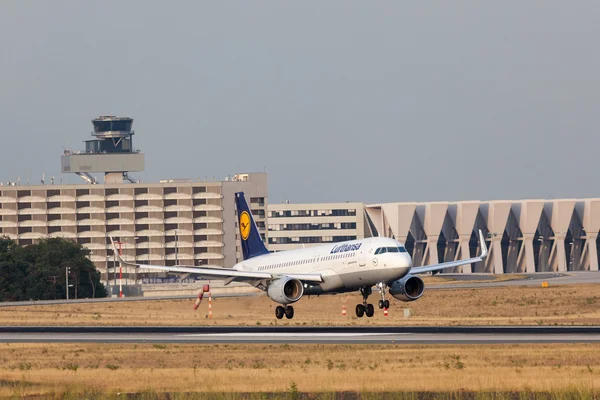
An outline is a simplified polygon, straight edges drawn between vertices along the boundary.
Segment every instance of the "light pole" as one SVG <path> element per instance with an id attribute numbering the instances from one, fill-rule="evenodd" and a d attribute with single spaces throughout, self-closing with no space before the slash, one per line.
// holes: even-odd
<path id="1" fill-rule="evenodd" d="M 69 284 L 69 277 L 70 267 L 66 267 L 65 269 L 66 283 L 66 289 L 65 287 L 66 293 L 66 300 L 69 300 L 69 289 L 70 285 Z"/>
<path id="2" fill-rule="evenodd" d="M 175 231 L 175 264 L 177 267 L 178 263 L 178 233 L 176 229 Z"/>
<path id="3" fill-rule="evenodd" d="M 119 298 L 121 298 L 123 297 L 122 288 L 122 264 L 123 263 L 119 262 Z M 120 240 L 115 242 L 119 244 L 119 255 L 121 259 L 122 257 L 122 243 Z"/>

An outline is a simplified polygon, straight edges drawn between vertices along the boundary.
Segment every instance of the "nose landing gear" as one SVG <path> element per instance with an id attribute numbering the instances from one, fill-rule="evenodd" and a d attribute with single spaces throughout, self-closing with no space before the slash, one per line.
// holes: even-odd
<path id="1" fill-rule="evenodd" d="M 283 306 L 277 306 L 275 310 L 275 314 L 277 319 L 282 319 L 284 316 L 288 319 L 292 319 L 294 316 L 294 310 L 292 306 L 286 305 L 285 307 Z"/>
<path id="2" fill-rule="evenodd" d="M 381 300 L 379 300 L 378 305 L 380 309 L 388 309 L 390 305 L 389 300 L 385 299 L 386 295 L 386 287 L 385 283 L 381 282 L 383 283 L 378 284 L 381 296 Z"/>
<path id="3" fill-rule="evenodd" d="M 356 316 L 361 319 L 365 313 L 368 318 L 373 317 L 374 313 L 374 308 L 372 304 L 367 303 L 368 296 L 372 293 L 371 287 L 361 287 L 360 291 L 363 297 L 363 303 L 356 306 Z"/>

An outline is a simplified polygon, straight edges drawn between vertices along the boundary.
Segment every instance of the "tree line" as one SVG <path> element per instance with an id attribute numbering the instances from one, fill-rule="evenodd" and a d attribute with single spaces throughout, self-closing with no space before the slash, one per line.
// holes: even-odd
<path id="1" fill-rule="evenodd" d="M 88 257 L 89 250 L 72 241 L 60 238 L 52 238 L 42 239 L 38 243 L 22 247 L 13 240 L 6 237 L 0 237 L 0 301 L 48 300 L 55 299 L 65 299 L 67 282 L 65 270 L 69 268 L 69 298 L 90 298 L 107 297 L 107 290 L 100 281 L 100 274 Z"/>

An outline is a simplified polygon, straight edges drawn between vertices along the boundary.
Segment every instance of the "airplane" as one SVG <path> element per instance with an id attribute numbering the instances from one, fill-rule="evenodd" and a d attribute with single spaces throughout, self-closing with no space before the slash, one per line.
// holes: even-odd
<path id="1" fill-rule="evenodd" d="M 488 252 L 483 233 L 479 230 L 481 253 L 478 257 L 424 266 L 412 266 L 412 259 L 404 246 L 395 239 L 383 237 L 373 237 L 274 253 L 270 253 L 263 242 L 242 191 L 235 194 L 243 260 L 229 268 L 218 266 L 195 267 L 191 266 L 161 266 L 131 263 L 123 260 L 116 249 L 114 241 L 110 238 L 116 255 L 121 263 L 144 269 L 172 273 L 194 275 L 206 280 L 224 280 L 225 285 L 235 282 L 243 282 L 265 291 L 269 298 L 279 304 L 275 310 L 276 319 L 294 318 L 294 309 L 292 305 L 307 295 L 333 294 L 360 291 L 363 301 L 355 306 L 356 317 L 374 317 L 374 306 L 367 301 L 374 286 L 379 289 L 381 296 L 378 305 L 380 309 L 389 308 L 390 304 L 386 296 L 386 291 L 396 299 L 405 302 L 415 301 L 423 295 L 425 287 L 423 280 L 416 275 L 479 262 L 486 258 Z"/>

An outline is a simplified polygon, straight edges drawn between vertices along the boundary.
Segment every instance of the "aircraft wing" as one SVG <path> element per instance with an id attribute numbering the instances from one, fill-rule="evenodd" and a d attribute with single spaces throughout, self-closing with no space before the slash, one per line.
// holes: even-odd
<path id="1" fill-rule="evenodd" d="M 441 269 L 451 268 L 483 261 L 488 255 L 488 251 L 483 234 L 481 230 L 479 230 L 479 238 L 481 249 L 481 254 L 476 257 L 468 259 L 454 261 L 443 263 L 424 266 L 415 267 L 411 268 L 410 273 L 413 274 L 419 274 L 434 271 L 443 270 Z"/>
<path id="2" fill-rule="evenodd" d="M 272 280 L 285 276 L 294 278 L 304 282 L 322 282 L 323 280 L 320 274 L 292 274 L 294 273 L 273 274 L 266 272 L 242 271 L 217 266 L 211 267 L 175 266 L 164 266 L 140 264 L 128 262 L 122 259 L 117 250 L 112 237 L 110 239 L 116 256 L 121 263 L 135 267 L 150 270 L 183 274 L 192 274 L 208 280 L 224 280 L 228 283 L 234 281 L 246 282 L 248 283 Z"/>

